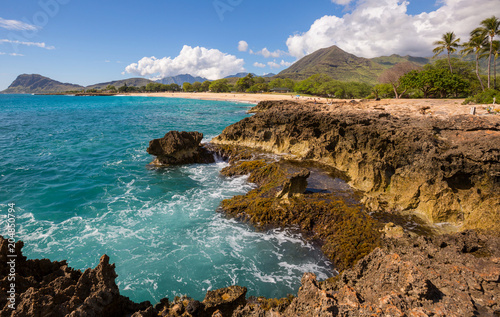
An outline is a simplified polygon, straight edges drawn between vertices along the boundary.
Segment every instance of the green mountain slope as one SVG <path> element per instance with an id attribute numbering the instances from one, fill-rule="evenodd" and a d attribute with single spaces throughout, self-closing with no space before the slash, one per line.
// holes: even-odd
<path id="1" fill-rule="evenodd" d="M 173 83 L 177 84 L 181 86 L 186 82 L 191 83 L 191 84 L 198 81 L 199 82 L 203 82 L 207 80 L 207 79 L 202 77 L 189 75 L 190 74 L 183 74 L 175 76 L 167 77 L 166 77 L 156 81 L 159 83 L 166 84 L 173 84 Z"/>
<path id="2" fill-rule="evenodd" d="M 419 65 L 423 65 L 427 64 L 431 62 L 430 58 L 419 57 L 415 57 L 407 55 L 406 56 L 402 56 L 395 54 L 388 56 L 384 56 L 373 58 L 370 60 L 377 63 L 388 68 L 389 68 L 399 63 L 404 62 L 411 62 Z"/>
<path id="3" fill-rule="evenodd" d="M 398 63 L 408 61 L 421 65 L 427 64 L 431 61 L 427 58 L 408 56 L 401 56 L 394 54 L 390 56 L 384 56 L 370 59 L 359 57 L 344 51 L 336 46 L 321 49 L 306 56 L 294 63 L 293 65 L 279 73 L 275 78 L 283 78 L 287 77 L 296 80 L 302 80 L 319 73 L 327 74 L 334 79 L 342 81 L 352 81 L 361 82 L 369 84 L 376 84 L 379 76 L 382 72 Z"/>
<path id="4" fill-rule="evenodd" d="M 149 83 L 154 82 L 150 80 L 143 78 L 128 78 L 130 79 L 119 80 L 102 83 L 100 83 L 92 85 L 85 87 L 88 89 L 105 89 L 108 85 L 115 86 L 115 88 L 118 88 L 125 85 L 125 84 L 130 87 L 131 86 L 138 87 L 145 86 Z"/>
<path id="5" fill-rule="evenodd" d="M 387 67 L 377 63 L 369 59 L 358 57 L 352 54 L 346 52 L 336 46 L 322 49 L 304 57 L 288 68 L 279 73 L 276 77 L 281 78 L 287 77 L 297 80 L 303 80 L 315 74 L 322 73 L 326 74 L 337 80 L 346 81 L 353 81 L 362 82 L 370 84 L 374 84 L 379 74 Z"/>
<path id="6" fill-rule="evenodd" d="M 62 83 L 40 75 L 36 74 L 23 74 L 18 76 L 6 90 L 2 91 L 2 93 L 55 93 L 69 91 L 83 90 L 85 88 L 83 86 L 66 83 Z"/>

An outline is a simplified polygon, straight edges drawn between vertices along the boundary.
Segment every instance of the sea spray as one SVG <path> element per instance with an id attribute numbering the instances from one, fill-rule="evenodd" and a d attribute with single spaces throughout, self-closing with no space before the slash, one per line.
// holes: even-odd
<path id="1" fill-rule="evenodd" d="M 145 151 L 149 140 L 162 136 L 169 130 L 201 131 L 208 139 L 220 133 L 224 127 L 245 117 L 248 105 L 224 102 L 155 98 L 123 97 L 19 96 L 0 96 L 0 114 L 2 134 L 0 148 L 5 158 L 1 163 L 0 190 L 9 194 L 0 203 L 15 202 L 18 209 L 18 236 L 25 241 L 24 253 L 30 258 L 67 259 L 70 266 L 81 269 L 96 266 L 101 255 L 106 253 L 116 265 L 120 292 L 135 301 L 149 300 L 155 302 L 162 298 L 186 294 L 201 300 L 207 290 L 238 284 L 249 288 L 249 295 L 280 297 L 297 291 L 302 273 L 313 270 L 322 279 L 332 275 L 331 265 L 316 248 L 303 241 L 299 235 L 286 230 L 272 230 L 268 232 L 257 232 L 247 225 L 226 218 L 215 211 L 222 200 L 246 192 L 252 188 L 246 177 L 226 178 L 218 173 L 227 164 L 221 161 L 207 165 L 192 165 L 152 170 L 145 166 L 153 159 Z"/>

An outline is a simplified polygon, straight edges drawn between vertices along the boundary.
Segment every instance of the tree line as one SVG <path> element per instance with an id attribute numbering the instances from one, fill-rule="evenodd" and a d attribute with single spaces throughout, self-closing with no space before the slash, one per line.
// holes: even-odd
<path id="1" fill-rule="evenodd" d="M 374 92 L 376 96 L 400 98 L 404 96 L 429 98 L 464 97 L 481 94 L 488 89 L 497 90 L 496 64 L 500 51 L 500 42 L 494 38 L 500 34 L 500 20 L 493 16 L 482 21 L 478 27 L 471 31 L 468 41 L 461 44 L 461 39 L 456 37 L 455 32 L 446 32 L 440 40 L 434 42 L 435 47 L 433 50 L 434 58 L 446 51 L 446 60 L 438 59 L 433 63 L 421 67 L 408 62 L 400 63 L 382 73 L 378 79 L 380 84 L 374 87 Z M 487 75 L 480 75 L 480 63 L 481 59 L 487 59 Z M 462 59 L 470 54 L 474 54 L 475 62 L 467 62 Z M 462 60 L 452 56 L 459 50 Z"/>
<path id="2" fill-rule="evenodd" d="M 500 41 L 494 39 L 500 35 L 500 20 L 493 16 L 480 22 L 479 26 L 470 32 L 470 36 L 467 42 L 461 43 L 461 39 L 457 38 L 454 32 L 444 33 L 441 39 L 434 42 L 433 59 L 446 52 L 446 59 L 435 59 L 433 63 L 422 66 L 409 62 L 399 63 L 384 71 L 378 78 L 378 84 L 372 85 L 356 82 L 347 82 L 335 80 L 324 74 L 316 74 L 304 80 L 298 81 L 287 78 L 264 78 L 250 74 L 231 82 L 227 79 L 191 83 L 185 82 L 182 86 L 175 84 L 150 83 L 141 87 L 137 87 L 124 85 L 118 88 L 109 86 L 102 90 L 88 91 L 93 92 L 123 93 L 128 92 L 203 92 L 226 93 L 231 92 L 264 93 L 277 89 L 281 90 L 285 89 L 292 93 L 305 94 L 333 98 L 435 98 L 466 97 L 476 95 L 489 89 L 496 90 L 497 86 L 496 64 L 500 51 Z M 487 75 L 480 74 L 480 62 L 487 59 Z M 464 60 L 466 56 L 474 54 L 474 62 Z M 458 50 L 462 58 L 458 58 L 454 55 Z M 489 91 L 486 95 L 496 95 Z"/>

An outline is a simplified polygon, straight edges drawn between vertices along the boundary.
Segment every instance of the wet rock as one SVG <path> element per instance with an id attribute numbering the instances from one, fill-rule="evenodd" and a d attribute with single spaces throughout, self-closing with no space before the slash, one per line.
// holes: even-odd
<path id="1" fill-rule="evenodd" d="M 204 310 L 204 305 L 200 302 L 196 300 L 190 300 L 186 308 L 186 310 L 188 313 L 194 317 L 201 316 L 203 316 Z"/>
<path id="2" fill-rule="evenodd" d="M 154 305 L 155 310 L 156 310 L 161 314 L 169 309 L 169 300 L 168 298 L 164 298 L 160 300 L 160 302 Z"/>
<path id="3" fill-rule="evenodd" d="M 150 165 L 164 166 L 184 164 L 205 163 L 213 163 L 214 159 L 213 154 L 199 144 L 203 138 L 203 134 L 198 132 L 170 131 L 163 138 L 151 140 L 147 151 L 150 155 L 155 155 L 156 159 Z"/>
<path id="4" fill-rule="evenodd" d="M 154 308 L 150 306 L 146 309 L 138 312 L 136 312 L 130 317 L 157 317 L 158 315 L 158 311 Z"/>
<path id="5" fill-rule="evenodd" d="M 320 244 L 324 253 L 334 264 L 339 269 L 347 268 L 366 255 L 379 245 L 380 227 L 377 221 L 363 211 L 362 206 L 347 203 L 345 199 L 332 193 L 307 193 L 302 195 L 292 194 L 284 201 L 278 194 L 291 178 L 295 178 L 301 180 L 296 191 L 303 192 L 307 186 L 308 168 L 299 169 L 296 165 L 286 161 L 267 163 L 261 161 L 237 162 L 234 168 L 230 167 L 226 170 L 229 174 L 242 170 L 246 171 L 250 170 L 248 181 L 259 185 L 245 195 L 241 195 L 222 201 L 219 210 L 227 215 L 261 228 L 294 226 L 302 232 L 306 238 Z"/>
<path id="6" fill-rule="evenodd" d="M 184 307 L 182 303 L 178 303 L 173 305 L 170 310 L 170 314 L 174 316 L 181 316 L 184 311 Z"/>
<path id="7" fill-rule="evenodd" d="M 304 169 L 299 172 L 295 173 L 288 178 L 283 185 L 283 189 L 278 193 L 276 197 L 279 198 L 287 199 L 295 195 L 302 194 L 305 192 L 308 184 L 307 179 L 310 174 L 310 170 Z"/>
<path id="8" fill-rule="evenodd" d="M 23 243 L 19 241 L 15 243 L 16 265 L 15 269 L 16 298 L 15 311 L 8 307 L 7 292 L 10 285 L 9 276 L 6 266 L 2 265 L 0 271 L 0 308 L 1 306 L 0 316 L 117 316 L 121 316 L 145 309 L 151 305 L 147 302 L 139 304 L 134 303 L 126 297 L 120 295 L 115 282 L 116 275 L 113 264 L 109 264 L 109 258 L 105 255 L 101 256 L 100 263 L 93 269 L 88 269 L 83 273 L 68 267 L 66 261 L 51 261 L 47 259 L 37 260 L 27 260 L 22 254 Z M 5 263 L 9 253 L 8 241 L 0 236 L 0 260 Z"/>
<path id="9" fill-rule="evenodd" d="M 235 310 L 241 305 L 245 305 L 247 299 L 245 298 L 247 290 L 245 287 L 237 286 L 231 286 L 229 287 L 220 289 L 212 291 L 208 291 L 203 302 L 202 302 L 205 308 L 205 311 L 208 316 L 212 316 L 216 311 L 220 311 L 223 316 L 231 316 L 234 310 Z"/>
<path id="10" fill-rule="evenodd" d="M 245 300 L 246 288 L 235 286 L 207 292 L 203 303 L 183 297 L 170 306 L 168 300 L 164 299 L 154 308 L 148 303 L 136 304 L 120 295 L 114 281 L 116 274 L 108 257 L 104 255 L 95 269 L 87 269 L 84 273 L 68 268 L 65 262 L 51 262 L 47 260 L 27 260 L 19 262 L 16 284 L 19 288 L 15 312 L 6 306 L 6 277 L 3 269 L 0 283 L 2 294 L 0 316 L 213 316 L 256 317 L 335 316 L 497 316 L 500 312 L 500 238 L 471 231 L 431 237 L 414 237 L 405 234 L 397 239 L 386 238 L 381 248 L 376 249 L 358 262 L 353 268 L 344 270 L 339 276 L 322 282 L 317 281 L 316 276 L 310 273 L 304 274 L 297 296 L 281 300 Z M 7 240 L 0 238 L 1 259 L 6 259 Z M 23 259 L 20 248 L 16 253 Z"/>
<path id="11" fill-rule="evenodd" d="M 390 222 L 386 224 L 385 224 L 384 228 L 380 231 L 383 232 L 386 238 L 401 238 L 405 235 L 404 230 L 402 226 L 396 225 L 394 223 Z"/>

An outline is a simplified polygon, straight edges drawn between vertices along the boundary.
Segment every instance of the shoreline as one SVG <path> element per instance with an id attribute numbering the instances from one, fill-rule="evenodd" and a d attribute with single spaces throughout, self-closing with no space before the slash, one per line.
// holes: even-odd
<path id="1" fill-rule="evenodd" d="M 81 271 L 70 268 L 65 261 L 27 260 L 21 253 L 23 242 L 16 242 L 17 269 L 23 279 L 18 288 L 18 312 L 31 315 L 57 312 L 62 316 L 83 314 L 128 316 L 233 316 L 256 317 L 312 315 L 320 309 L 324 312 L 335 312 L 344 316 L 373 315 L 401 315 L 405 314 L 465 316 L 482 313 L 498 313 L 498 282 L 500 251 L 497 237 L 470 230 L 444 235 L 418 236 L 389 221 L 383 229 L 377 230 L 381 236 L 381 245 L 362 258 L 348 263 L 338 277 L 320 281 L 311 273 L 304 273 L 298 294 L 281 299 L 246 298 L 247 288 L 235 285 L 207 292 L 202 302 L 186 297 L 170 299 L 164 298 L 154 305 L 149 302 L 135 303 L 121 294 L 117 285 L 115 267 L 104 254 L 96 267 Z M 228 126 L 219 137 L 218 146 L 243 145 L 268 148 L 269 152 L 288 153 L 317 161 L 352 173 L 353 180 L 375 195 L 385 192 L 387 200 L 373 199 L 365 202 L 373 208 L 389 208 L 406 199 L 410 207 L 416 204 L 420 195 L 439 196 L 453 207 L 452 195 L 463 201 L 472 198 L 468 205 L 476 206 L 483 196 L 495 199 L 494 195 L 489 196 L 486 179 L 481 179 L 481 171 L 473 167 L 481 162 L 456 164 L 454 159 L 447 161 L 445 157 L 458 158 L 461 151 L 466 156 L 483 159 L 482 153 L 469 153 L 470 146 L 482 151 L 487 150 L 480 141 L 500 136 L 500 117 L 486 114 L 486 110 L 478 106 L 477 116 L 468 115 L 471 105 L 461 105 L 461 100 L 404 100 L 358 101 L 342 100 L 334 104 L 290 103 L 286 102 L 266 102 L 259 105 L 251 119 Z M 236 196 L 225 206 L 232 210 L 235 218 L 249 215 L 252 200 L 257 211 L 268 205 L 275 219 L 293 220 L 295 206 L 318 212 L 309 216 L 303 212 L 295 213 L 308 216 L 296 222 L 308 228 L 329 228 L 328 223 L 318 221 L 317 215 L 326 215 L 325 210 L 337 210 L 315 202 L 323 198 L 322 193 L 305 193 L 300 187 L 309 174 L 292 171 L 287 180 L 289 189 L 285 196 L 275 192 L 285 184 L 279 172 L 279 166 L 247 161 L 248 153 L 242 153 L 231 172 L 247 174 L 250 169 L 256 170 L 255 177 L 266 190 L 244 198 Z M 360 238 L 359 243 L 345 243 L 341 245 L 344 250 L 368 249 L 366 241 L 368 229 L 354 234 Z M 334 233 L 346 228 L 346 238 L 354 237 L 351 228 L 368 223 L 365 217 L 356 222 L 341 225 Z M 7 242 L 0 236 L 1 257 L 6 260 Z M 422 183 L 434 184 L 433 191 L 424 192 L 425 186 L 411 186 Z M 432 159 L 445 168 L 430 169 Z M 308 205 L 299 202 L 305 197 L 315 199 Z M 42 297 L 48 299 L 43 305 L 32 305 Z M 474 191 L 474 183 L 480 183 L 482 191 Z M 333 255 L 337 250 L 335 245 L 327 244 Z M 375 166 L 380 173 L 372 169 L 364 169 L 365 165 Z M 228 157 L 238 154 L 228 147 Z M 386 168 L 391 162 L 395 162 L 394 171 Z M 401 163 L 413 169 L 399 170 Z M 495 201 L 485 201 L 485 206 L 495 205 Z M 419 195 L 408 195 L 415 187 Z M 89 286 L 93 286 L 90 292 L 81 292 Z M 261 176 L 266 176 L 271 183 L 265 183 Z M 174 98 L 199 99 L 182 97 L 174 93 Z M 422 154 L 435 153 L 430 158 Z M 365 183 L 372 180 L 375 186 Z"/>
<path id="2" fill-rule="evenodd" d="M 241 93 L 211 93 L 205 92 L 201 93 L 171 92 L 158 92 L 156 93 L 127 93 L 122 95 L 130 96 L 149 97 L 158 97 L 173 98 L 190 99 L 237 102 L 247 103 L 252 104 L 257 104 L 261 101 L 272 100 L 274 101 L 279 100 L 295 100 L 294 95 L 270 94 L 263 94 Z M 309 97 L 301 97 L 305 98 L 309 99 Z M 323 98 L 315 98 L 318 99 L 325 99 Z"/>
<path id="3" fill-rule="evenodd" d="M 488 115 L 487 107 L 492 105 L 483 104 L 467 105 L 463 105 L 464 99 L 383 99 L 379 100 L 369 99 L 334 99 L 319 97 L 299 96 L 290 94 L 246 93 L 191 93 L 179 92 L 173 93 L 159 92 L 157 93 L 126 93 L 121 96 L 156 97 L 206 100 L 236 102 L 252 104 L 257 104 L 263 101 L 283 101 L 287 102 L 291 101 L 306 105 L 324 105 L 323 111 L 327 112 L 341 104 L 343 104 L 350 109 L 374 111 L 383 111 L 400 116 L 419 116 L 425 113 L 425 115 L 446 118 L 451 116 L 464 114 L 469 115 L 474 106 L 477 116 Z M 500 109 L 500 104 L 496 108 Z"/>

